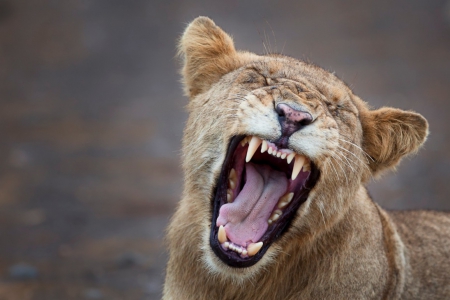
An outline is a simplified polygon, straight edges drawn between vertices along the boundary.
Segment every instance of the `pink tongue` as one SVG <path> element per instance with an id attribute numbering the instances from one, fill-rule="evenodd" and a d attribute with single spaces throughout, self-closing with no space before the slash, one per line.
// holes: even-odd
<path id="1" fill-rule="evenodd" d="M 268 227 L 267 221 L 280 197 L 285 194 L 288 185 L 288 181 L 285 174 L 274 170 L 268 166 L 246 163 L 246 182 L 242 190 L 233 202 L 225 204 L 220 208 L 219 215 L 216 222 L 217 226 L 224 225 L 229 240 L 234 243 L 242 246 L 246 246 L 250 243 L 258 242 L 266 231 Z"/>

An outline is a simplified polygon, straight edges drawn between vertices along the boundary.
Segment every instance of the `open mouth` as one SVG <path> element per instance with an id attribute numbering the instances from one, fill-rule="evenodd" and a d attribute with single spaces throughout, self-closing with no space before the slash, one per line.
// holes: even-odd
<path id="1" fill-rule="evenodd" d="M 306 201 L 310 191 L 318 180 L 320 172 L 308 158 L 289 149 L 279 149 L 276 144 L 261 139 L 255 136 L 235 136 L 231 140 L 227 154 L 215 190 L 210 238 L 210 245 L 217 256 L 228 265 L 234 267 L 248 267 L 253 265 L 261 259 L 271 244 L 279 238 L 287 229 L 300 205 Z"/>

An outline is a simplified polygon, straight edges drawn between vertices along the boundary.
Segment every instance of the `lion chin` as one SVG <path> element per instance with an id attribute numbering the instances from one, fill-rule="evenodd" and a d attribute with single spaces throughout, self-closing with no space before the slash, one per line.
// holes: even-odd
<path id="1" fill-rule="evenodd" d="M 428 133 L 428 123 L 419 113 L 386 107 L 373 110 L 336 76 L 312 64 L 279 54 L 260 55 L 235 49 L 232 39 L 208 18 L 201 16 L 189 24 L 180 40 L 179 53 L 183 60 L 182 74 L 185 92 L 190 99 L 188 106 L 189 117 L 183 139 L 184 193 L 168 229 L 169 260 L 164 290 L 164 299 L 405 299 L 450 298 L 450 262 L 446 259 L 450 254 L 450 216 L 444 213 L 420 211 L 412 212 L 387 212 L 374 203 L 367 193 L 365 185 L 370 179 L 396 167 L 404 156 L 416 152 L 425 141 Z"/>

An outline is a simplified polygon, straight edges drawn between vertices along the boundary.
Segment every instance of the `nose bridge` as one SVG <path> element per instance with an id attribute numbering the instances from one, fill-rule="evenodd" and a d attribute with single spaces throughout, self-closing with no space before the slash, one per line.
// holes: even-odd
<path id="1" fill-rule="evenodd" d="M 304 102 L 308 100 L 302 98 L 301 96 L 296 93 L 294 93 L 290 87 L 284 84 L 275 87 L 275 86 L 271 88 L 272 92 L 272 96 L 275 103 L 284 103 L 291 107 L 293 109 L 298 111 L 302 111 L 309 112 L 307 108 L 307 104 Z"/>

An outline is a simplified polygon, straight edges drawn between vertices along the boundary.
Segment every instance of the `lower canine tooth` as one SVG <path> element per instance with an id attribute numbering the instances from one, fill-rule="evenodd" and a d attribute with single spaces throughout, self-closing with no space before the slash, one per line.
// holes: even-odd
<path id="1" fill-rule="evenodd" d="M 294 180 L 296 179 L 302 168 L 306 158 L 304 156 L 300 155 L 296 155 L 293 169 L 291 179 Z"/>
<path id="2" fill-rule="evenodd" d="M 249 256 L 253 256 L 259 252 L 263 245 L 263 242 L 259 242 L 257 243 L 253 243 L 249 244 L 247 248 L 247 252 Z"/>
<path id="3" fill-rule="evenodd" d="M 220 243 L 221 244 L 222 244 L 226 242 L 227 242 L 227 238 L 225 230 L 223 226 L 224 225 L 220 225 L 218 232 L 218 239 Z"/>

